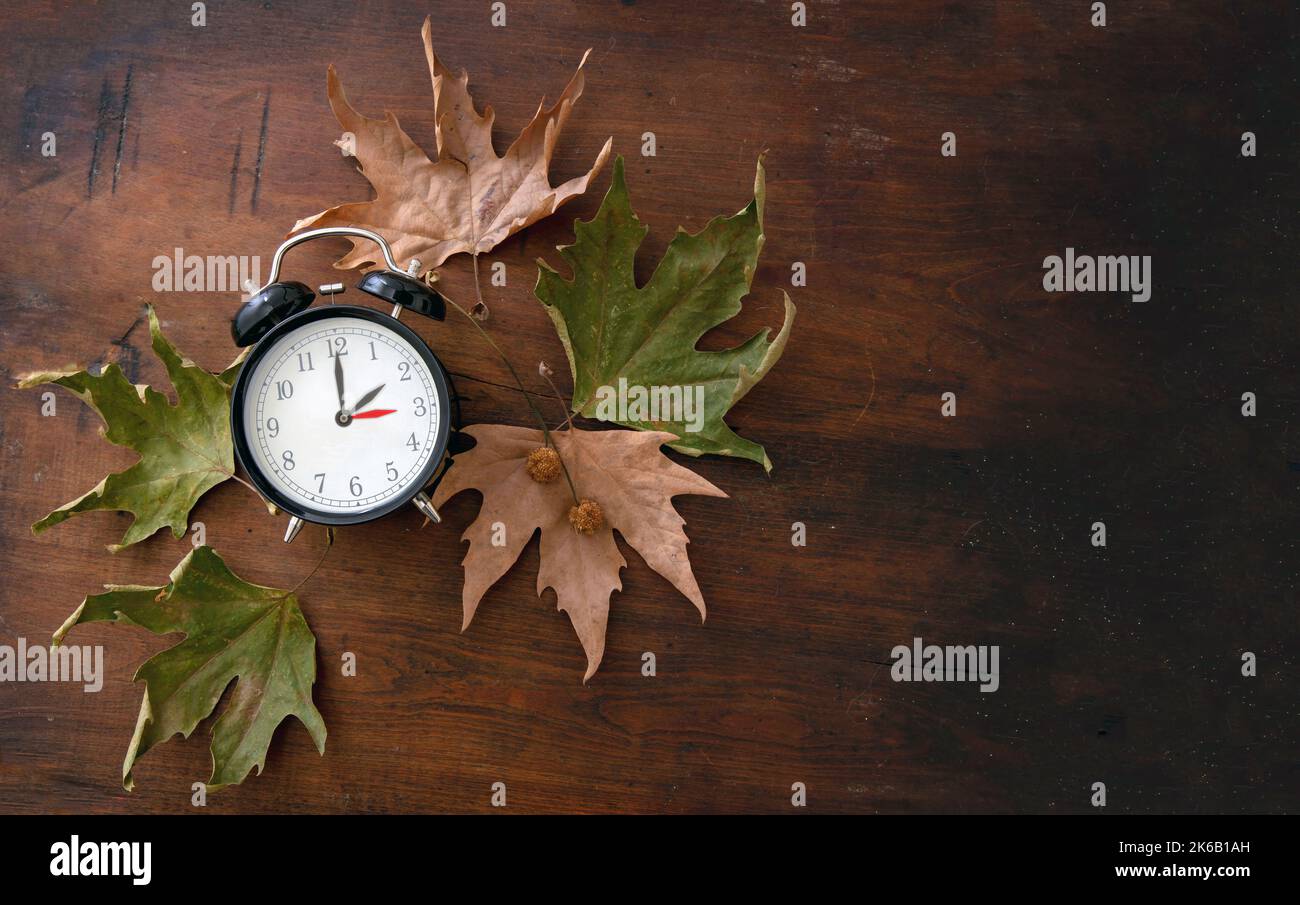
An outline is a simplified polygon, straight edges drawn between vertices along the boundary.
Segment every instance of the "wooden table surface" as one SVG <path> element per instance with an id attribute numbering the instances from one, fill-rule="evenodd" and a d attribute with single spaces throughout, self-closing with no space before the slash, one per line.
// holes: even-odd
<path id="1" fill-rule="evenodd" d="M 673 233 L 748 203 L 757 154 L 768 149 L 767 243 L 744 313 L 705 343 L 714 348 L 779 322 L 783 287 L 800 309 L 784 358 L 730 418 L 774 459 L 771 478 L 751 462 L 675 456 L 724 489 L 731 498 L 679 497 L 709 621 L 625 545 L 624 591 L 614 596 L 603 668 L 584 686 L 582 649 L 551 594 L 535 595 L 536 541 L 460 633 L 461 532 L 478 511 L 475 493 L 454 499 L 441 526 L 423 528 L 415 511 L 344 531 L 300 597 L 318 640 L 317 702 L 330 731 L 323 759 L 296 720 L 280 726 L 263 775 L 211 796 L 203 812 L 487 812 L 492 783 L 506 782 L 509 812 L 791 812 L 791 784 L 806 783 L 808 812 L 1091 812 L 1092 783 L 1105 782 L 1111 812 L 1283 811 L 1300 807 L 1296 684 L 1297 476 L 1300 466 L 1296 349 L 1296 15 L 1288 3 L 1110 3 L 1106 28 L 1091 27 L 1087 2 L 809 1 L 807 27 L 792 27 L 789 2 L 507 2 L 507 26 L 492 27 L 488 2 L 219 2 L 195 28 L 187 2 L 1 2 L 0 378 L 70 362 L 119 361 L 133 380 L 159 382 L 143 308 L 154 303 L 171 338 L 203 366 L 227 363 L 236 293 L 154 293 L 152 259 L 170 253 L 269 256 L 295 219 L 371 191 L 332 143 L 340 132 L 325 102 L 325 66 L 335 63 L 358 110 L 393 110 L 419 145 L 434 148 L 431 95 L 418 29 L 433 12 L 435 49 L 495 111 L 502 149 L 546 95 L 554 99 L 589 46 L 586 90 L 557 147 L 555 181 L 582 173 L 608 135 L 626 159 L 634 207 L 651 229 L 637 268 L 647 278 Z M 191 544 L 164 533 L 114 556 L 128 515 L 91 513 L 33 537 L 29 525 L 134 458 L 99 438 L 97 417 L 61 390 L 56 418 L 41 417 L 39 392 L 0 391 L 0 644 L 39 643 L 104 582 L 160 584 Z M 134 667 L 172 642 L 125 626 L 85 625 L 69 641 L 106 648 L 104 689 L 92 695 L 71 684 L 0 684 L 0 811 L 193 812 L 191 783 L 208 775 L 207 726 L 155 749 L 137 765 L 135 793 L 120 790 L 120 767 L 140 705 Z M 588 195 L 500 245 L 483 263 L 505 262 L 508 285 L 487 288 L 492 331 L 539 394 L 538 359 L 569 379 L 560 342 L 532 290 L 537 256 L 556 263 L 576 217 L 590 218 L 608 184 L 608 167 Z M 192 514 L 235 571 L 254 582 L 289 587 L 311 571 L 325 540 L 318 528 L 283 546 L 283 524 L 233 481 L 206 495 Z M 454 373 L 469 421 L 530 424 L 506 371 L 464 321 L 417 326 Z M 1089 254 L 1152 254 L 1155 288 L 1145 305 L 1118 293 L 1045 293 L 1042 259 L 1070 247 Z M 919 636 L 928 643 L 1000 645 L 1000 688 L 890 681 L 890 650 Z M 345 242 L 295 252 L 291 275 L 319 284 Z M 470 259 L 460 254 L 441 269 L 449 296 L 473 298 Z M 941 133 L 956 133 L 957 157 L 940 155 Z M 1256 133 L 1258 156 L 1241 156 L 1242 132 Z M 957 394 L 957 417 L 940 417 L 944 392 Z M 807 286 L 790 287 L 792 263 L 807 265 Z M 644 651 L 657 654 L 657 677 L 640 675 Z M 1242 393 L 1257 394 L 1258 416 L 1242 417 Z M 791 523 L 807 525 L 807 547 L 791 545 Z M 56 133 L 57 157 L 40 155 L 43 133 Z M 1107 524 L 1107 547 L 1090 543 L 1093 522 Z M 641 156 L 643 132 L 656 133 L 657 156 Z M 1258 676 L 1240 674 L 1245 651 L 1257 655 Z M 342 653 L 356 654 L 358 675 L 341 675 Z"/>

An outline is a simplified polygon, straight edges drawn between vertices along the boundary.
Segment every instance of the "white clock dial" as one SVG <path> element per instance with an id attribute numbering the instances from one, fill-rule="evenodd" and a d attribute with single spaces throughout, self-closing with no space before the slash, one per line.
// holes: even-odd
<path id="1" fill-rule="evenodd" d="M 244 464 L 306 510 L 344 516 L 356 516 L 413 494 L 438 444 L 439 431 L 445 418 L 435 380 L 425 360 L 404 337 L 384 325 L 355 317 L 341 316 L 313 320 L 275 338 L 256 363 L 243 392 L 242 422 L 250 460 Z"/>

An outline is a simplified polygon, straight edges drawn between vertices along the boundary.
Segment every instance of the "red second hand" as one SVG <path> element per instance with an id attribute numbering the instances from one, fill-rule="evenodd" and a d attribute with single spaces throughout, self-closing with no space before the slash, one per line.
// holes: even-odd
<path id="1" fill-rule="evenodd" d="M 376 418 L 394 413 L 397 410 L 391 409 L 373 409 L 356 413 L 351 416 L 353 419 Z"/>

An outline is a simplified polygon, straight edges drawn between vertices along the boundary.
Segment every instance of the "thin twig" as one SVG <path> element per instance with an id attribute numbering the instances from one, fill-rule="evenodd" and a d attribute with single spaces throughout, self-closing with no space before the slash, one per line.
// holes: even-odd
<path id="1" fill-rule="evenodd" d="M 326 528 L 327 543 L 323 552 L 312 570 L 292 589 L 285 596 L 293 596 L 302 586 L 316 574 L 322 564 L 325 557 L 332 547 L 333 539 L 333 531 L 331 527 Z"/>
<path id="2" fill-rule="evenodd" d="M 261 498 L 261 495 L 252 484 L 232 471 L 229 476 L 247 488 Z"/>
<path id="3" fill-rule="evenodd" d="M 478 254 L 476 251 L 472 256 L 473 275 L 477 301 L 476 310 L 481 311 L 484 317 L 488 315 L 489 311 L 483 299 L 478 268 Z"/>
<path id="4" fill-rule="evenodd" d="M 539 372 L 544 378 L 561 405 L 565 420 L 570 431 L 574 431 L 574 426 L 571 419 L 569 409 L 558 389 L 555 384 L 551 379 L 551 371 L 543 362 Z"/>
<path id="5" fill-rule="evenodd" d="M 576 436 L 574 428 L 567 405 L 550 377 L 550 370 L 542 362 L 539 372 L 545 380 L 561 405 L 570 434 L 571 438 Z M 567 468 L 557 448 L 556 453 L 576 504 L 581 505 Z"/>
<path id="6" fill-rule="evenodd" d="M 514 367 L 491 336 L 473 315 L 445 294 L 440 293 L 447 302 L 469 320 L 488 344 L 492 347 L 511 373 L 518 389 L 541 426 L 546 444 L 555 450 L 576 506 L 580 503 L 575 487 L 562 455 L 553 440 L 545 419 L 524 387 L 522 381 Z M 481 301 L 481 292 L 478 285 L 477 267 L 475 267 L 475 287 Z"/>

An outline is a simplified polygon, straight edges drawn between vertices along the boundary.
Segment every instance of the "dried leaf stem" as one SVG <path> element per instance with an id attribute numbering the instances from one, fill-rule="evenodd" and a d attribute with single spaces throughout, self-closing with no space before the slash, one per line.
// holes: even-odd
<path id="1" fill-rule="evenodd" d="M 443 294 L 445 300 L 470 321 L 483 338 L 494 350 L 506 366 L 513 378 L 519 391 L 540 425 L 547 445 L 555 450 L 575 504 L 579 504 L 579 499 L 569 471 L 562 455 L 552 438 L 550 429 L 540 411 L 523 385 L 522 381 L 514 367 L 491 336 L 472 314 L 450 298 Z M 476 293 L 481 303 L 481 290 L 479 286 L 477 266 L 475 262 L 474 272 Z"/>
<path id="2" fill-rule="evenodd" d="M 307 583 L 319 570 L 325 558 L 328 554 L 332 546 L 334 538 L 333 528 L 327 525 L 326 530 L 326 545 L 315 565 L 309 573 L 284 595 L 286 598 L 293 595 Z"/>

